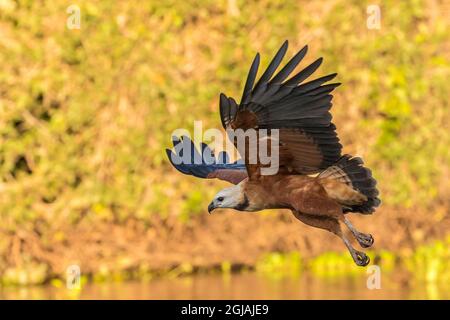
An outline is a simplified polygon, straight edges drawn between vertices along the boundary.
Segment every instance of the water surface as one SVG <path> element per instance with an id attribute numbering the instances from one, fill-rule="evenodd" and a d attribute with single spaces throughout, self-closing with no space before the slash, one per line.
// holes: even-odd
<path id="1" fill-rule="evenodd" d="M 366 283 L 366 278 L 360 276 L 335 279 L 324 279 L 305 274 L 298 277 L 292 277 L 276 278 L 255 273 L 244 273 L 228 275 L 217 274 L 188 276 L 179 278 L 163 278 L 146 281 L 132 281 L 112 283 L 87 284 L 80 290 L 69 290 L 64 287 L 58 288 L 51 285 L 31 287 L 6 287 L 0 288 L 0 299 L 7 299 L 450 299 L 450 291 L 443 288 L 438 284 L 431 284 L 412 282 L 416 284 L 400 283 L 389 277 L 382 278 L 381 289 L 368 290 Z"/>

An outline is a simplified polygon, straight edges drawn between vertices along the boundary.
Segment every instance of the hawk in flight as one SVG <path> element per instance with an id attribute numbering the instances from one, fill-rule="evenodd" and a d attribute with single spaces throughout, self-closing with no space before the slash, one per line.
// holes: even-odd
<path id="1" fill-rule="evenodd" d="M 227 181 L 234 185 L 218 192 L 207 208 L 210 213 L 217 208 L 229 208 L 241 211 L 257 211 L 267 209 L 290 209 L 298 220 L 313 227 L 324 229 L 340 237 L 358 266 L 366 266 L 369 262 L 369 257 L 364 253 L 355 249 L 340 228 L 346 226 L 362 248 L 369 248 L 374 242 L 373 236 L 357 231 L 345 214 L 352 212 L 371 215 L 380 204 L 376 182 L 369 169 L 364 166 L 361 158 L 341 154 L 342 146 L 339 142 L 330 112 L 332 97 L 331 93 L 340 83 L 324 84 L 336 77 L 335 73 L 305 82 L 323 62 L 321 57 L 299 72 L 287 79 L 304 57 L 308 49 L 307 45 L 295 55 L 275 74 L 287 50 L 287 40 L 281 47 L 261 77 L 256 81 L 260 58 L 258 53 L 254 59 L 247 78 L 240 104 L 230 97 L 220 94 L 220 116 L 223 127 L 227 130 L 272 130 L 277 129 L 278 159 L 278 170 L 276 174 L 266 175 L 261 172 L 265 165 L 260 161 L 250 161 L 248 153 L 236 146 L 242 159 L 231 163 L 226 152 L 222 152 L 216 157 L 206 144 L 202 144 L 200 153 L 187 136 L 173 137 L 174 151 L 166 149 L 169 159 L 176 169 L 185 174 L 203 178 L 215 178 Z M 191 160 L 198 155 L 202 161 L 182 161 L 183 156 L 187 156 Z M 214 161 L 205 161 L 205 154 L 210 155 Z M 191 150 L 188 156 L 185 150 Z"/>

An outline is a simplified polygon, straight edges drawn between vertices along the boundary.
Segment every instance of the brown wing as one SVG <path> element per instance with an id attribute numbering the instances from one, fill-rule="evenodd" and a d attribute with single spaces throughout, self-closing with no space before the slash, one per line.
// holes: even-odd
<path id="1" fill-rule="evenodd" d="M 309 174 L 318 173 L 336 162 L 340 158 L 342 147 L 337 136 L 330 112 L 332 96 L 330 92 L 340 84 L 336 83 L 324 85 L 324 83 L 334 78 L 336 74 L 328 75 L 302 84 L 321 64 L 323 58 L 320 58 L 287 80 L 286 79 L 301 61 L 307 52 L 307 45 L 302 49 L 274 76 L 273 75 L 280 64 L 286 52 L 288 44 L 287 40 L 277 53 L 272 61 L 257 83 L 253 87 L 259 64 L 259 54 L 254 58 L 245 86 L 241 102 L 238 107 L 233 99 L 221 94 L 220 103 L 220 111 L 222 123 L 226 129 L 279 129 L 279 157 L 280 174 Z M 245 161 L 250 177 L 260 172 L 260 164 L 251 165 L 248 160 L 239 150 Z"/>

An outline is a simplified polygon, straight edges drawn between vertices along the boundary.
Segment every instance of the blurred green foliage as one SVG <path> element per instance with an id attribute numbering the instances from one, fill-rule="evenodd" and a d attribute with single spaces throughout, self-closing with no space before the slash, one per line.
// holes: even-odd
<path id="1" fill-rule="evenodd" d="M 407 270 L 410 279 L 422 283 L 434 283 L 443 284 L 448 286 L 450 283 L 450 236 L 445 239 L 422 245 L 414 250 L 405 252 L 392 252 L 384 250 L 372 251 L 366 251 L 372 262 L 371 265 L 377 265 L 382 271 L 383 275 L 389 274 L 397 270 Z M 257 262 L 256 267 L 257 272 L 274 277 L 297 276 L 305 271 L 311 272 L 315 276 L 322 278 L 359 277 L 367 275 L 373 272 L 369 269 L 356 266 L 348 252 L 327 252 L 313 258 L 306 259 L 302 259 L 298 252 L 284 253 L 273 252 L 265 255 Z"/>
<path id="2" fill-rule="evenodd" d="M 204 127 L 219 127 L 218 94 L 222 91 L 239 99 L 250 61 L 258 50 L 262 55 L 262 65 L 266 65 L 283 40 L 291 40 L 290 56 L 305 44 L 310 44 L 310 53 L 304 65 L 321 55 L 326 59 L 320 73 L 339 72 L 338 78 L 343 84 L 335 94 L 334 116 L 346 152 L 363 155 L 379 182 L 385 205 L 425 207 L 448 199 L 450 153 L 449 116 L 449 21 L 439 0 L 381 1 L 381 30 L 369 30 L 366 26 L 368 1 L 235 1 L 231 0 L 211 1 L 76 1 L 81 10 L 81 30 L 69 30 L 66 26 L 68 2 L 62 1 L 1 0 L 0 5 L 0 214 L 2 228 L 13 232 L 18 229 L 38 229 L 44 239 L 46 228 L 86 219 L 119 222 L 131 216 L 146 220 L 152 215 L 177 215 L 186 220 L 194 213 L 203 212 L 219 182 L 199 181 L 178 174 L 167 162 L 164 148 L 170 146 L 170 133 L 177 128 L 192 128 L 194 120 L 204 120 Z"/>
<path id="3" fill-rule="evenodd" d="M 273 253 L 268 253 L 261 257 L 259 261 L 256 264 L 256 271 L 263 274 L 273 277 L 298 276 L 302 272 L 303 264 L 302 258 L 298 252 L 293 252 L 284 254 L 276 252 L 271 252 Z"/>
<path id="4" fill-rule="evenodd" d="M 419 247 L 412 253 L 406 257 L 405 264 L 408 270 L 413 274 L 415 279 L 419 281 L 436 282 L 444 283 L 450 286 L 450 237 L 447 237 L 447 239 L 427 245 L 423 245 Z"/>
<path id="5" fill-rule="evenodd" d="M 311 271 L 315 276 L 327 278 L 332 278 L 346 276 L 357 276 L 366 275 L 369 269 L 356 266 L 351 257 L 348 253 L 327 252 L 311 260 L 308 265 Z M 382 268 L 383 273 L 389 273 L 394 269 L 395 265 L 396 255 L 388 251 L 382 250 L 378 252 L 369 251 L 365 253 L 371 258 L 372 263 Z"/>

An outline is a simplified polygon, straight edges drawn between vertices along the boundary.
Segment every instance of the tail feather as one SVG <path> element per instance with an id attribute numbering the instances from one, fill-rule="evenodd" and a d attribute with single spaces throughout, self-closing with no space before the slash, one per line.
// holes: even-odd
<path id="1" fill-rule="evenodd" d="M 353 157 L 349 155 L 344 155 L 335 164 L 328 168 L 319 175 L 319 178 L 331 178 L 346 184 L 367 197 L 367 201 L 360 204 L 348 206 L 344 207 L 344 212 L 358 212 L 368 214 L 374 212 L 375 208 L 379 206 L 381 202 L 378 197 L 379 193 L 376 187 L 376 181 L 372 176 L 371 170 L 363 166 L 364 163 L 362 159 L 358 157 Z"/>

